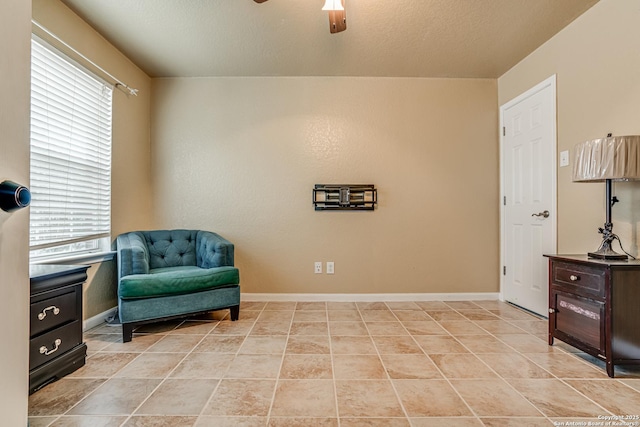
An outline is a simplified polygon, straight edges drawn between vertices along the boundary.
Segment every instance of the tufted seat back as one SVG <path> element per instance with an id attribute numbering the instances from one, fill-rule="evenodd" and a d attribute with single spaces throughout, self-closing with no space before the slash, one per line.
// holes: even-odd
<path id="1" fill-rule="evenodd" d="M 196 243 L 197 231 L 193 230 L 156 230 L 152 231 L 142 231 L 148 249 L 149 265 L 150 269 L 187 266 L 196 266 Z"/>
<path id="2" fill-rule="evenodd" d="M 118 279 L 131 274 L 148 274 L 154 269 L 177 267 L 197 267 L 206 269 L 224 266 L 234 266 L 234 245 L 217 234 L 208 231 L 177 229 L 173 230 L 156 230 L 131 232 L 122 234 L 117 238 L 118 254 Z"/>

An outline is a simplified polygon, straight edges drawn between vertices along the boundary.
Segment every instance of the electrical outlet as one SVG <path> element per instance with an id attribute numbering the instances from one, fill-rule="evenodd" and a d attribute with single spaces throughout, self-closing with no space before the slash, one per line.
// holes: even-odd
<path id="1" fill-rule="evenodd" d="M 565 167 L 569 165 L 569 151 L 562 151 L 560 154 L 560 167 Z"/>
<path id="2" fill-rule="evenodd" d="M 317 274 L 321 274 L 322 272 L 322 262 L 315 262 L 314 267 L 314 273 Z"/>
<path id="3" fill-rule="evenodd" d="M 327 262 L 326 265 L 326 273 L 329 274 L 334 274 L 334 262 Z"/>

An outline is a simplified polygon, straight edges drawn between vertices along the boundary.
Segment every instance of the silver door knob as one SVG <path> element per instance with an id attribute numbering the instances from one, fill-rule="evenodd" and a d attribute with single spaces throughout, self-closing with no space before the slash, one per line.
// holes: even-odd
<path id="1" fill-rule="evenodd" d="M 550 214 L 548 210 L 545 210 L 545 211 L 537 213 L 532 214 L 532 216 L 547 218 L 548 218 Z"/>

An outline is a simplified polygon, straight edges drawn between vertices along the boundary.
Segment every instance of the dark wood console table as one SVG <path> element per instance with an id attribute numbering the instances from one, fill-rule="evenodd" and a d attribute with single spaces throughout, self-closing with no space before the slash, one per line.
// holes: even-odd
<path id="1" fill-rule="evenodd" d="M 87 346 L 82 339 L 82 286 L 87 278 L 86 272 L 89 266 L 52 265 L 31 265 L 30 270 L 30 341 L 29 364 L 29 390 L 30 394 L 47 384 L 56 380 L 76 370 L 85 364 Z"/>
<path id="2" fill-rule="evenodd" d="M 609 377 L 614 377 L 614 366 L 622 364 L 640 364 L 640 272 L 640 260 L 619 261 L 592 259 L 584 255 L 545 255 L 549 260 L 549 346 L 557 338 L 573 346 L 606 362 L 606 370 Z"/>

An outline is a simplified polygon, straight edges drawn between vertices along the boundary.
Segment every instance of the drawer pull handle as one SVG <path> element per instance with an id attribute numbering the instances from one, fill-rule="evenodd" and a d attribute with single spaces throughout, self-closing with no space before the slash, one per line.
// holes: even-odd
<path id="1" fill-rule="evenodd" d="M 549 307 L 548 312 L 551 314 L 555 313 L 555 309 L 554 308 L 550 308 Z"/>
<path id="2" fill-rule="evenodd" d="M 51 307 L 44 308 L 42 312 L 38 314 L 38 320 L 42 321 L 43 320 L 45 319 L 47 315 L 47 311 L 52 310 L 54 315 L 58 315 L 60 313 L 60 309 L 58 307 L 54 306 L 49 306 Z"/>
<path id="3" fill-rule="evenodd" d="M 61 339 L 57 338 L 54 343 L 56 345 L 55 346 L 52 350 L 48 350 L 46 346 L 41 346 L 39 350 L 40 354 L 43 354 L 47 356 L 57 351 L 59 348 L 61 344 Z"/>
<path id="4" fill-rule="evenodd" d="M 570 278 L 571 281 L 575 281 L 579 280 L 579 276 L 573 275 L 571 275 Z"/>

